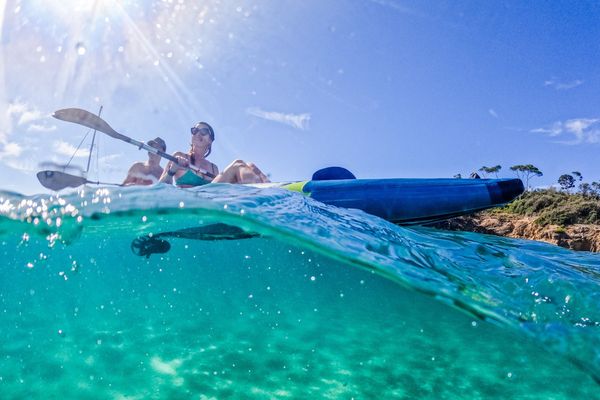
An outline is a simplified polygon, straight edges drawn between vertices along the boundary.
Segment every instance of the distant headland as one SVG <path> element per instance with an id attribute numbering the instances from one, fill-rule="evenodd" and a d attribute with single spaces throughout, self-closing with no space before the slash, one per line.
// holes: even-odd
<path id="1" fill-rule="evenodd" d="M 600 252 L 600 185 L 596 182 L 589 184 L 581 183 L 575 191 L 576 178 L 572 175 L 566 174 L 559 178 L 560 188 L 539 189 L 527 191 L 517 199 L 504 207 L 453 219 L 435 224 L 435 227 L 452 230 L 461 230 L 548 242 L 570 249 L 585 251 Z"/>

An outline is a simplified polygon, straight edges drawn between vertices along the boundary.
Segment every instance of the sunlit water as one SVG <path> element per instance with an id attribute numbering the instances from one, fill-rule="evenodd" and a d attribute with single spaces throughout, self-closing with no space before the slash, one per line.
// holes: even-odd
<path id="1" fill-rule="evenodd" d="M 193 191 L 164 187 L 99 190 L 91 189 L 61 197 L 0 194 L 0 399 L 25 398 L 130 399 L 163 398 L 307 398 L 556 399 L 595 398 L 600 392 L 600 309 L 600 255 L 577 253 L 546 244 L 467 233 L 446 232 L 427 228 L 401 228 L 361 212 L 330 207 L 283 190 L 211 184 Z M 171 251 L 146 258 L 132 253 L 131 241 L 147 234 L 208 225 L 223 222 L 261 235 L 250 239 L 212 241 L 170 238 Z"/>

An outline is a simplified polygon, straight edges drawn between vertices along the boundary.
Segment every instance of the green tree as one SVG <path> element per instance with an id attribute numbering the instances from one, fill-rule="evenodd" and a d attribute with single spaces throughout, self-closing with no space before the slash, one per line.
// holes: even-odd
<path id="1" fill-rule="evenodd" d="M 516 172 L 518 179 L 525 179 L 526 183 L 525 185 L 526 189 L 529 189 L 529 180 L 533 177 L 539 177 L 543 176 L 542 171 L 538 169 L 538 168 L 531 164 L 525 165 L 515 165 L 509 168 Z"/>
<path id="2" fill-rule="evenodd" d="M 498 178 L 498 173 L 502 167 L 499 165 L 495 165 L 497 166 L 491 167 L 484 166 L 479 169 L 479 171 L 484 173 L 484 177 L 486 177 L 486 174 L 495 174 L 495 177 Z"/>
<path id="3" fill-rule="evenodd" d="M 577 171 L 573 171 L 572 174 L 577 180 L 582 181 L 583 178 L 581 173 Z"/>
<path id="4" fill-rule="evenodd" d="M 581 183 L 579 186 L 579 192 L 584 196 L 589 196 L 592 191 L 591 185 L 588 183 Z"/>
<path id="5" fill-rule="evenodd" d="M 558 182 L 562 190 L 568 191 L 575 186 L 575 178 L 571 175 L 567 174 L 563 174 L 558 178 Z"/>
<path id="6" fill-rule="evenodd" d="M 600 197 L 600 182 L 597 182 L 595 181 L 591 183 L 591 191 L 595 196 Z"/>

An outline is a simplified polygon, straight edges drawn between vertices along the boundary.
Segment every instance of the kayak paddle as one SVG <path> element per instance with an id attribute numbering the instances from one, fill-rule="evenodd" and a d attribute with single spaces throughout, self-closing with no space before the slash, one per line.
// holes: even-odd
<path id="1" fill-rule="evenodd" d="M 201 168 L 191 165 L 184 167 L 179 164 L 177 158 L 169 154 L 159 150 L 142 142 L 136 140 L 115 131 L 108 123 L 98 116 L 86 110 L 75 108 L 66 108 L 54 112 L 53 117 L 61 120 L 78 124 L 104 133 L 114 138 L 128 143 L 152 153 L 158 155 L 175 163 L 181 167 L 190 169 L 214 179 L 215 175 Z"/>
<path id="2" fill-rule="evenodd" d="M 162 239 L 167 237 L 209 241 L 226 240 L 237 240 L 255 238 L 260 237 L 260 234 L 253 232 L 248 232 L 239 227 L 222 223 L 215 223 L 199 227 L 187 228 L 174 231 L 162 232 L 139 237 L 133 240 L 130 247 L 134 254 L 148 258 L 153 254 L 168 252 L 171 247 L 169 242 Z"/>

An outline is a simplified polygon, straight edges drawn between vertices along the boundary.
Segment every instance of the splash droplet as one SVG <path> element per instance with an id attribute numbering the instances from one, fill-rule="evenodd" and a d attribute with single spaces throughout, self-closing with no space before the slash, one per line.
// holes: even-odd
<path id="1" fill-rule="evenodd" d="M 82 56 L 85 55 L 86 51 L 87 51 L 86 48 L 82 42 L 78 42 L 75 47 L 76 50 L 78 55 Z"/>

